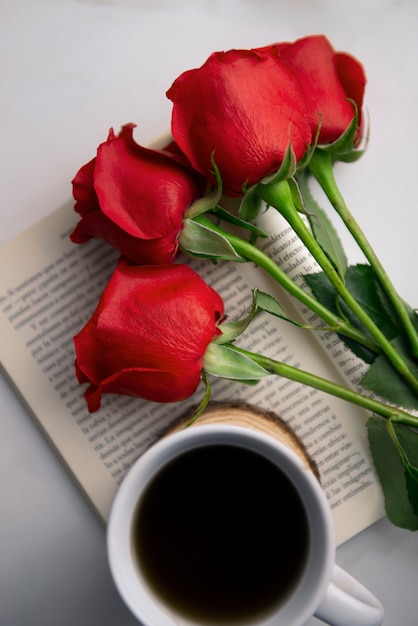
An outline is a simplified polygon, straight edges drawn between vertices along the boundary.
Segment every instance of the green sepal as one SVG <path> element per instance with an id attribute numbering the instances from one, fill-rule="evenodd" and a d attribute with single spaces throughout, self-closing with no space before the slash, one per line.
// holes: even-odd
<path id="1" fill-rule="evenodd" d="M 249 315 L 244 318 L 234 321 L 221 323 L 218 327 L 222 334 L 213 339 L 213 343 L 220 345 L 232 342 L 244 332 L 253 318 L 253 316 Z"/>
<path id="2" fill-rule="evenodd" d="M 188 219 L 184 219 L 184 226 L 179 238 L 179 246 L 181 251 L 188 255 L 198 257 L 209 258 L 216 260 L 244 261 L 246 260 L 236 253 L 234 249 L 225 236 L 211 228 L 210 220 L 206 220 L 205 223 L 201 223 L 195 218 L 194 220 Z"/>
<path id="3" fill-rule="evenodd" d="M 199 404 L 194 410 L 193 414 L 190 419 L 186 424 L 185 427 L 191 426 L 200 416 L 206 408 L 210 400 L 211 396 L 211 386 L 205 371 L 202 371 L 202 381 L 205 385 L 205 392 L 203 398 Z"/>
<path id="4" fill-rule="evenodd" d="M 297 171 L 301 171 L 305 169 L 308 165 L 317 147 L 317 142 L 319 135 L 320 131 L 320 127 L 318 127 L 316 138 L 315 138 L 313 143 L 309 146 L 307 150 L 303 156 L 298 162 L 297 167 Z"/>
<path id="5" fill-rule="evenodd" d="M 219 345 L 212 342 L 207 348 L 203 360 L 203 370 L 212 376 L 225 378 L 246 383 L 253 383 L 258 381 L 269 374 L 269 372 L 246 356 L 235 350 L 232 346 L 226 345 Z"/>
<path id="6" fill-rule="evenodd" d="M 257 192 L 257 185 L 255 185 L 248 189 L 243 196 L 239 210 L 239 214 L 242 220 L 247 222 L 251 222 L 255 220 L 259 214 L 263 206 L 263 202 L 261 198 Z"/>
<path id="7" fill-rule="evenodd" d="M 186 212 L 185 218 L 193 219 L 194 218 L 213 209 L 219 202 L 222 196 L 222 180 L 218 169 L 214 160 L 214 154 L 212 154 L 211 159 L 214 174 L 216 179 L 217 185 L 210 193 L 192 203 Z"/>
<path id="8" fill-rule="evenodd" d="M 308 215 L 308 211 L 299 185 L 297 180 L 293 177 L 286 179 L 288 183 L 293 203 L 297 211 L 302 214 Z"/>
<path id="9" fill-rule="evenodd" d="M 255 305 L 256 310 L 261 310 L 270 314 L 293 324 L 301 328 L 308 328 L 308 326 L 304 325 L 289 317 L 280 304 L 277 300 L 270 295 L 257 289 L 253 289 L 253 298 Z"/>
<path id="10" fill-rule="evenodd" d="M 261 180 L 259 184 L 264 184 L 277 183 L 287 179 L 294 176 L 296 172 L 297 168 L 297 161 L 296 156 L 291 143 L 289 143 L 282 161 L 282 163 L 278 171 L 270 175 L 265 177 Z"/>
<path id="11" fill-rule="evenodd" d="M 365 150 L 361 150 L 357 149 L 356 135 L 359 127 L 358 124 L 359 117 L 356 103 L 353 100 L 349 99 L 354 108 L 355 114 L 349 125 L 341 136 L 331 144 L 318 145 L 318 149 L 322 150 L 331 154 L 334 159 L 347 162 L 352 162 L 359 159 L 364 154 Z"/>
<path id="12" fill-rule="evenodd" d="M 207 212 L 213 209 L 217 205 L 220 200 L 222 193 L 219 188 L 215 188 L 208 194 L 200 198 L 192 203 L 192 204 L 186 212 L 185 216 L 186 220 L 188 218 L 192 219 L 199 215 Z"/>
<path id="13" fill-rule="evenodd" d="M 231 343 L 245 331 L 251 322 L 258 313 L 254 297 L 253 299 L 252 306 L 248 314 L 244 317 L 238 320 L 228 322 L 224 322 L 218 325 L 218 328 L 222 334 L 214 338 L 212 342 L 218 345 L 222 345 L 227 343 Z"/>
<path id="14" fill-rule="evenodd" d="M 347 153 L 338 155 L 337 161 L 338 160 L 345 163 L 353 163 L 360 159 L 364 154 L 366 150 L 365 149 L 359 150 L 361 149 L 353 149 L 352 151 Z"/>
<path id="15" fill-rule="evenodd" d="M 418 530 L 418 517 L 411 503 L 406 479 L 404 463 L 388 430 L 388 421 L 374 414 L 367 422 L 368 437 L 374 464 L 380 479 L 384 495 L 386 513 L 390 521 L 396 526 L 413 531 Z"/>
<path id="16" fill-rule="evenodd" d="M 245 331 L 253 319 L 262 311 L 284 320 L 301 328 L 308 328 L 308 327 L 289 317 L 280 304 L 275 298 L 270 295 L 255 288 L 252 292 L 253 295 L 252 306 L 248 314 L 244 317 L 235 321 L 221 323 L 218 327 L 222 334 L 211 341 L 215 344 L 221 345 L 233 342 L 238 337 Z"/>
<path id="17" fill-rule="evenodd" d="M 316 240 L 342 279 L 344 277 L 348 267 L 348 260 L 343 246 L 336 230 L 326 213 L 318 204 L 311 192 L 309 185 L 308 174 L 304 173 L 298 178 L 299 185 L 304 201 L 311 230 Z"/>
<path id="18" fill-rule="evenodd" d="M 254 224 L 247 221 L 231 213 L 227 210 L 221 206 L 215 206 L 210 212 L 216 217 L 233 225 L 248 231 L 250 232 L 251 236 L 264 238 L 268 238 L 268 234 L 263 230 Z"/>
<path id="19" fill-rule="evenodd" d="M 369 142 L 370 132 L 370 121 L 368 118 L 367 131 L 365 137 L 361 139 L 361 140 L 365 147 L 361 149 L 357 147 L 360 143 L 359 139 L 356 145 L 355 143 L 352 150 L 346 153 L 342 153 L 338 155 L 338 160 L 347 163 L 352 163 L 357 161 L 363 156 L 366 151 Z"/>

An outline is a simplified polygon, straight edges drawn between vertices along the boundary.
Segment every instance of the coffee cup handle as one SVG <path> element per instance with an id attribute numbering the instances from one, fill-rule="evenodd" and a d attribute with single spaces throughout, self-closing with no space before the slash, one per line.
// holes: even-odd
<path id="1" fill-rule="evenodd" d="M 334 565 L 333 575 L 324 597 L 320 605 L 315 613 L 316 617 L 333 626 L 380 626 L 383 621 L 383 616 L 384 612 L 381 604 L 374 595 L 355 579 L 338 566 Z"/>

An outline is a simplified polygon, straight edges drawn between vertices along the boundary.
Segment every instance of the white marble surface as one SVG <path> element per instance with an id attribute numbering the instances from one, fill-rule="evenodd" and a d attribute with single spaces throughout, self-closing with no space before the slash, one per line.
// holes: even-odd
<path id="1" fill-rule="evenodd" d="M 342 167 L 338 177 L 350 206 L 365 229 L 402 295 L 413 305 L 418 305 L 418 283 L 416 276 L 417 203 L 416 198 L 416 151 L 418 144 L 418 75 L 415 67 L 418 59 L 418 2 L 410 0 L 153 0 L 0 0 L 0 101 L 1 105 L 0 178 L 1 194 L 0 245 L 70 198 L 70 180 L 78 168 L 93 156 L 96 145 L 105 138 L 108 128 L 132 121 L 138 124 L 136 138 L 144 143 L 169 128 L 170 105 L 164 93 L 181 71 L 201 64 L 213 50 L 237 47 L 254 47 L 318 32 L 326 33 L 337 48 L 351 51 L 364 62 L 368 75 L 367 103 L 371 118 L 371 139 L 368 153 L 358 164 Z M 57 458 L 4 378 L 0 378 L 1 418 L 0 457 L 0 620 L 1 626 L 128 626 L 136 623 L 121 602 L 111 580 L 106 559 L 104 531 Z M 415 626 L 418 622 L 418 536 L 398 529 L 383 520 L 338 549 L 338 562 L 379 596 L 386 609 L 385 626 Z M 350 245 L 351 261 L 359 260 Z"/>

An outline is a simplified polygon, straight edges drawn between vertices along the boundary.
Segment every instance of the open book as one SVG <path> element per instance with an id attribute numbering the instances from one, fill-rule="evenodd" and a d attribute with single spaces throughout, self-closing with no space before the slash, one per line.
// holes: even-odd
<path id="1" fill-rule="evenodd" d="M 5 373 L 102 518 L 106 522 L 117 489 L 132 464 L 175 419 L 200 400 L 203 388 L 187 401 L 173 404 L 158 404 L 124 396 L 104 396 L 101 409 L 92 415 L 88 413 L 83 396 L 84 391 L 75 378 L 73 337 L 89 319 L 116 263 L 117 253 L 105 243 L 95 240 L 83 245 L 72 244 L 68 238 L 78 218 L 69 203 L 0 248 L 0 362 Z M 365 425 L 366 413 L 361 409 L 302 385 L 270 375 L 253 387 L 219 378 L 211 382 L 215 401 L 243 400 L 275 412 L 285 419 L 302 439 L 319 468 L 322 484 L 333 512 L 338 545 L 384 515 L 383 497 L 369 452 Z M 360 379 L 364 366 L 332 332 L 303 330 L 285 321 L 264 313 L 257 317 L 239 340 L 239 345 L 339 382 L 345 381 L 354 387 Z M 181 259 L 190 264 L 222 295 L 229 319 L 239 318 L 249 307 L 253 287 L 276 295 L 278 287 L 251 264 L 220 262 L 215 265 L 205 259 Z M 263 214 L 261 226 L 272 235 L 262 245 L 289 274 L 302 280 L 302 275 L 315 269 L 313 260 L 278 213 L 271 209 Z M 319 323 L 313 314 L 301 308 L 294 313 L 304 316 L 312 326 Z M 283 307 L 287 296 L 280 292 L 279 298 Z"/>

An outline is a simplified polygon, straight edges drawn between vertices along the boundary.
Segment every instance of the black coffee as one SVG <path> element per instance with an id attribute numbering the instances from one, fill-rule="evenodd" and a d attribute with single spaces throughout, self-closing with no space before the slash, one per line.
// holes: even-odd
<path id="1" fill-rule="evenodd" d="M 302 572 L 307 557 L 309 538 L 306 515 L 298 494 L 283 472 L 270 462 L 252 451 L 229 445 L 212 445 L 184 454 L 164 467 L 151 483 L 137 509 L 133 530 L 133 542 L 138 562 L 154 592 L 166 603 L 178 612 L 202 622 L 225 623 L 247 619 L 277 606 L 288 596 Z"/>

